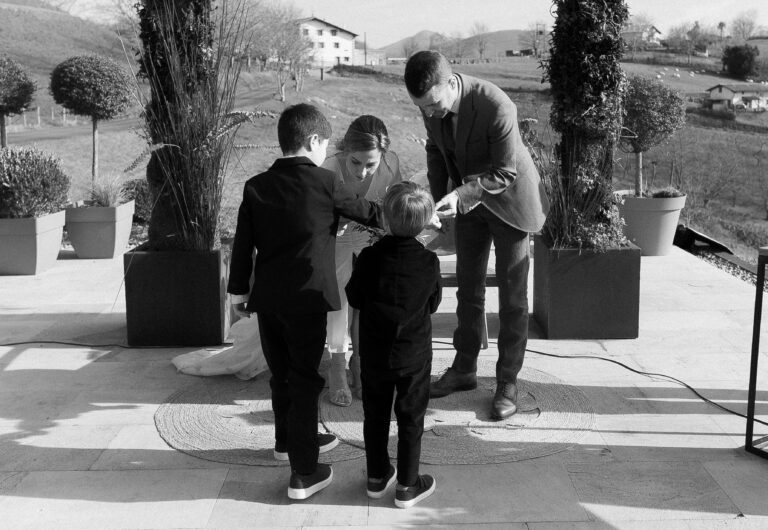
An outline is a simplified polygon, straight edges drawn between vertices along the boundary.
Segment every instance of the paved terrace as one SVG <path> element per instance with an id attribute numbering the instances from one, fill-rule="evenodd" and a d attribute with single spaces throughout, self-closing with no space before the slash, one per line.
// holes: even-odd
<path id="1" fill-rule="evenodd" d="M 169 359 L 190 349 L 136 349 L 75 347 L 34 343 L 0 347 L 0 527 L 9 529 L 204 528 L 325 528 L 419 526 L 493 529 L 692 528 L 768 528 L 768 462 L 743 451 L 745 420 L 703 402 L 678 384 L 633 373 L 617 365 L 599 360 L 551 358 L 529 353 L 525 365 L 552 375 L 583 391 L 596 411 L 596 427 L 568 450 L 550 456 L 499 465 L 424 465 L 438 481 L 436 494 L 408 511 L 394 508 L 391 498 L 369 501 L 364 493 L 364 458 L 334 464 L 335 483 L 306 502 L 292 502 L 286 497 L 287 468 L 227 465 L 195 458 L 168 447 L 158 435 L 152 415 L 170 394 L 199 380 L 176 372 Z M 667 374 L 685 381 L 712 399 L 745 414 L 746 408 L 754 287 L 676 248 L 670 256 L 642 258 L 640 339 L 607 341 L 546 341 L 532 328 L 531 349 L 566 355 L 598 355 L 627 364 L 637 370 Z M 121 290 L 121 260 L 60 259 L 55 268 L 35 277 L 0 277 L 0 344 L 41 339 L 93 343 L 125 343 L 124 295 Z M 435 329 L 435 356 L 448 358 L 456 291 L 447 288 Z M 763 354 L 759 380 L 758 413 L 768 418 L 768 358 Z M 498 324 L 492 314 L 489 320 L 493 338 Z M 481 355 L 495 359 L 493 345 Z M 768 435 L 768 428 L 758 426 L 757 434 Z"/>

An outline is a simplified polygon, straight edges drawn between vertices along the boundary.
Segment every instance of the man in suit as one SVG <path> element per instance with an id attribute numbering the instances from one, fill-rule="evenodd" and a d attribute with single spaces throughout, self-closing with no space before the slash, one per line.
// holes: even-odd
<path id="1" fill-rule="evenodd" d="M 446 58 L 436 51 L 421 51 L 411 56 L 406 65 L 404 77 L 409 96 L 422 113 L 427 134 L 426 148 L 428 179 L 441 217 L 455 217 L 458 299 L 457 313 L 458 323 L 453 340 L 456 353 L 452 366 L 431 386 L 430 396 L 436 398 L 458 391 L 476 389 L 477 358 L 480 350 L 485 298 L 485 278 L 491 243 L 495 246 L 499 299 L 500 329 L 498 339 L 499 357 L 496 366 L 497 385 L 491 408 L 491 417 L 500 421 L 517 411 L 517 376 L 523 364 L 528 334 L 528 306 L 527 283 L 529 267 L 529 232 L 536 232 L 543 226 L 549 206 L 539 175 L 519 133 L 516 106 L 501 89 L 489 82 L 453 72 Z"/>

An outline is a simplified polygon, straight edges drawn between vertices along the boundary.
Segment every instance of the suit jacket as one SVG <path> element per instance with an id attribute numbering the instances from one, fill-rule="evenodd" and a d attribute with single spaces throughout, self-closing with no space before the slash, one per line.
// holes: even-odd
<path id="1" fill-rule="evenodd" d="M 452 156 L 446 146 L 443 131 L 443 119 L 429 118 L 422 112 L 428 137 L 426 145 L 428 177 L 433 197 L 438 200 L 446 194 L 449 180 L 453 182 L 460 199 L 460 212 L 465 213 L 480 202 L 508 225 L 526 232 L 537 232 L 542 227 L 549 209 L 549 202 L 542 183 L 529 152 L 523 143 L 519 130 L 516 106 L 503 91 L 493 84 L 470 76 L 455 74 L 461 78 L 462 91 L 456 127 L 455 149 Z"/>
<path id="2" fill-rule="evenodd" d="M 253 271 L 254 279 L 247 305 L 250 312 L 301 314 L 339 310 L 340 301 L 335 269 L 335 241 L 340 214 L 367 225 L 380 226 L 380 207 L 348 191 L 333 172 L 316 166 L 306 157 L 279 158 L 269 170 L 249 179 L 244 186 L 243 199 L 239 209 L 227 292 L 234 294 L 248 294 L 249 280 Z M 252 256 L 254 247 L 256 251 L 255 262 Z"/>
<path id="3" fill-rule="evenodd" d="M 431 359 L 432 353 L 431 313 L 436 311 L 441 300 L 440 270 L 438 257 L 414 238 L 397 237 L 389 235 L 361 251 L 346 290 L 350 305 L 360 310 L 360 355 L 368 367 L 380 367 L 384 369 L 399 369 L 417 365 Z"/>

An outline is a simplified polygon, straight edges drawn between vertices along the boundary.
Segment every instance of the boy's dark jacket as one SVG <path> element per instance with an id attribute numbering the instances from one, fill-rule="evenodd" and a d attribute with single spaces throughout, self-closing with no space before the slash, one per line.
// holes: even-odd
<path id="1" fill-rule="evenodd" d="M 360 354 L 366 364 L 389 369 L 407 368 L 424 362 L 432 356 L 431 339 L 432 332 L 430 314 L 436 311 L 441 300 L 440 269 L 438 257 L 414 238 L 386 236 L 372 246 L 363 249 L 357 260 L 351 277 L 346 287 L 346 293 L 351 306 L 360 310 Z"/>
<path id="2" fill-rule="evenodd" d="M 252 271 L 254 279 L 246 309 L 252 312 L 292 314 L 303 314 L 339 310 L 340 302 L 335 270 L 335 246 L 337 229 L 340 215 L 368 225 L 379 226 L 380 208 L 348 190 L 333 172 L 318 167 L 307 157 L 291 157 L 277 159 L 270 169 L 248 180 L 245 185 L 242 202 L 239 209 L 227 292 L 234 294 L 247 294 Z M 252 257 L 254 247 L 257 251 L 254 264 Z"/>

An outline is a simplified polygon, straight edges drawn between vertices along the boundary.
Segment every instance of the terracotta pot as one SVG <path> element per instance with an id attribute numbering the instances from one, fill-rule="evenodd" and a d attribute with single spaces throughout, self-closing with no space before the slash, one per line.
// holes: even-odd
<path id="1" fill-rule="evenodd" d="M 685 204 L 686 196 L 667 198 L 654 198 L 636 197 L 632 195 L 623 195 L 624 203 L 619 206 L 619 212 L 626 222 L 625 235 L 631 242 L 640 247 L 643 256 L 661 256 L 666 255 L 671 251 L 680 213 Z"/>

